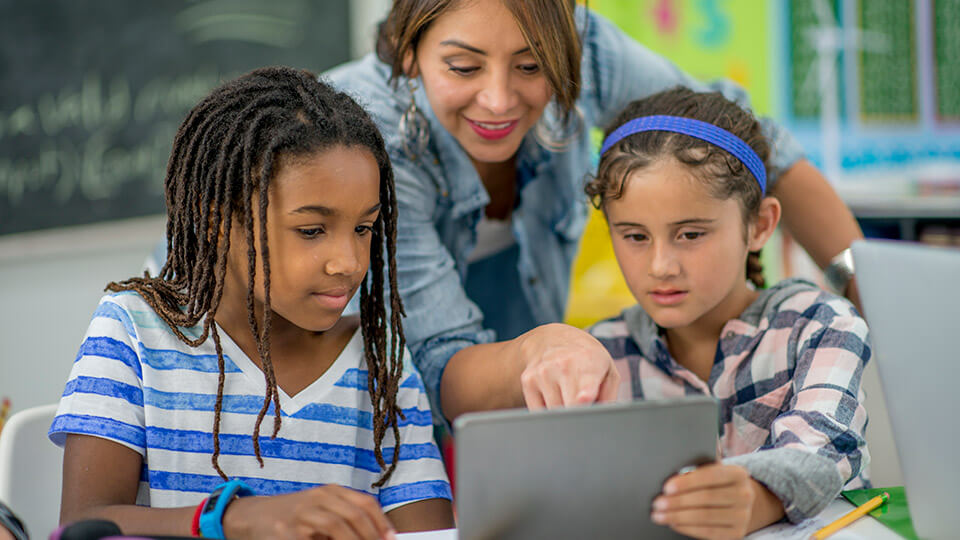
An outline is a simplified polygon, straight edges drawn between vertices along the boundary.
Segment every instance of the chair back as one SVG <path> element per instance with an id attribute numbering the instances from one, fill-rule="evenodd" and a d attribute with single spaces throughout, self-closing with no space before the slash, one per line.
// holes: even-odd
<path id="1" fill-rule="evenodd" d="M 61 492 L 63 451 L 48 439 L 47 434 L 57 411 L 58 404 L 50 404 L 22 410 L 11 416 L 0 433 L 0 497 L 22 520 L 32 538 L 45 538 L 58 527 Z"/>

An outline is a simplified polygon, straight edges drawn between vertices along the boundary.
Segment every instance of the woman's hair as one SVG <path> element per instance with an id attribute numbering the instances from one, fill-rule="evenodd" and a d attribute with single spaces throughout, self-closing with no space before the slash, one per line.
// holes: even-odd
<path id="1" fill-rule="evenodd" d="M 712 196 L 720 200 L 735 199 L 740 203 L 744 225 L 748 225 L 757 215 L 763 195 L 757 180 L 739 159 L 720 147 L 688 135 L 665 131 L 644 131 L 627 136 L 612 146 L 600 159 L 597 175 L 588 181 L 585 190 L 596 208 L 601 208 L 605 200 L 619 198 L 630 175 L 663 159 L 670 157 L 687 166 L 692 175 L 704 184 Z M 769 170 L 770 147 L 759 123 L 753 115 L 717 92 L 699 93 L 683 87 L 676 87 L 630 103 L 606 129 L 604 137 L 608 136 L 620 126 L 635 118 L 657 115 L 685 117 L 712 124 L 733 134 L 750 146 Z M 758 251 L 749 253 L 747 261 L 747 277 L 757 286 L 762 288 L 765 284 Z"/>
<path id="2" fill-rule="evenodd" d="M 404 313 L 398 291 L 395 266 L 397 206 L 392 169 L 382 137 L 367 113 L 350 97 L 331 88 L 309 72 L 283 67 L 260 68 L 218 87 L 190 111 L 176 135 L 165 178 L 167 212 L 167 258 L 157 277 L 136 277 L 106 286 L 111 291 L 137 291 L 184 343 L 197 348 L 211 334 L 218 354 L 219 378 L 213 428 L 214 451 L 211 463 L 222 478 L 228 478 L 219 465 L 219 434 L 225 375 L 221 341 L 214 319 L 222 297 L 233 221 L 245 228 L 249 283 L 246 299 L 249 325 L 256 342 L 267 385 L 266 395 L 252 432 L 255 455 L 263 467 L 259 441 L 260 426 L 272 400 L 274 404 L 274 438 L 281 425 L 279 394 L 270 352 L 270 265 L 266 226 L 269 183 L 284 162 L 316 155 L 336 146 L 358 147 L 370 150 L 379 167 L 381 212 L 373 227 L 369 274 L 361 283 L 361 324 L 368 375 L 368 387 L 373 406 L 373 426 L 376 460 L 386 470 L 374 487 L 381 486 L 396 467 L 399 444 L 398 416 L 403 417 L 395 399 L 402 374 L 401 352 L 405 344 L 400 320 Z M 265 301 L 261 329 L 254 312 L 256 254 L 254 237 L 259 234 Z M 380 449 L 387 428 L 391 428 L 396 440 L 392 463 L 387 468 Z M 384 267 L 388 268 L 391 310 L 384 307 Z M 202 334 L 194 340 L 182 331 L 203 320 Z M 260 224 L 255 232 L 255 211 Z"/>
<path id="3" fill-rule="evenodd" d="M 581 39 L 577 31 L 574 13 L 575 0 L 499 0 L 511 12 L 553 92 L 558 105 L 567 114 L 573 110 L 580 88 Z M 419 42 L 431 23 L 444 13 L 465 3 L 479 0 L 394 0 L 392 9 L 379 27 L 376 44 L 377 56 L 392 67 L 391 80 L 396 81 L 398 76 L 405 72 L 404 61 L 409 57 L 415 61 Z"/>

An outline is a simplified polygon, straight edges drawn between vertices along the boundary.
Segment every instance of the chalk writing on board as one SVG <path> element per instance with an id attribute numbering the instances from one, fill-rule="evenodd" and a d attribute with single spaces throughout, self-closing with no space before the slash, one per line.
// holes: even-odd
<path id="1" fill-rule="evenodd" d="M 258 67 L 281 64 L 319 72 L 349 59 L 349 0 L 273 0 L 267 3 L 249 0 L 167 0 L 159 2 L 48 0 L 0 0 L 0 141 L 0 234 L 162 213 L 164 209 L 163 180 L 175 132 L 189 110 L 218 83 Z"/>
<path id="2" fill-rule="evenodd" d="M 181 115 L 200 99 L 220 78 L 211 70 L 203 70 L 171 79 L 159 78 L 149 82 L 135 94 L 131 92 L 129 83 L 119 76 L 106 83 L 95 73 L 87 74 L 79 88 L 68 88 L 39 96 L 34 103 L 22 104 L 8 115 L 0 116 L 0 145 L 5 138 L 21 135 L 44 135 L 43 142 L 34 154 L 14 158 L 0 156 L 0 194 L 16 205 L 26 192 L 51 189 L 57 203 L 69 200 L 77 190 L 87 199 L 101 199 L 115 196 L 122 184 L 165 169 L 171 142 L 177 126 L 165 118 L 177 114 Z M 117 132 L 132 123 L 146 124 L 154 122 L 147 137 L 131 147 L 114 144 Z M 81 129 L 87 136 L 81 141 L 59 135 Z M 158 192 L 162 187 L 159 181 L 151 184 Z"/>

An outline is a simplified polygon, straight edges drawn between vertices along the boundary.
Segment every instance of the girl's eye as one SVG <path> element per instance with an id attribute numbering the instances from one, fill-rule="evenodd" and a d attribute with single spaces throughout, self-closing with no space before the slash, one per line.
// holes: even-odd
<path id="1" fill-rule="evenodd" d="M 630 241 L 635 242 L 642 242 L 646 240 L 646 235 L 641 234 L 637 233 L 639 234 L 628 234 L 624 236 L 624 238 Z"/>
<path id="2" fill-rule="evenodd" d="M 517 67 L 522 73 L 530 75 L 539 73 L 540 69 L 538 64 L 525 64 Z"/>
<path id="3" fill-rule="evenodd" d="M 367 225 L 362 225 L 355 228 L 355 231 L 358 235 L 363 236 L 367 234 L 372 232 L 372 227 Z"/>
<path id="4" fill-rule="evenodd" d="M 680 234 L 684 240 L 695 240 L 701 237 L 706 234 L 703 232 L 685 232 Z"/>
<path id="5" fill-rule="evenodd" d="M 323 227 L 315 227 L 313 228 L 305 228 L 297 229 L 297 232 L 303 237 L 309 239 L 315 238 L 324 232 Z"/>
<path id="6" fill-rule="evenodd" d="M 479 69 L 478 67 L 463 67 L 457 66 L 450 64 L 449 67 L 449 71 L 453 72 L 459 75 L 464 76 L 470 75 Z"/>

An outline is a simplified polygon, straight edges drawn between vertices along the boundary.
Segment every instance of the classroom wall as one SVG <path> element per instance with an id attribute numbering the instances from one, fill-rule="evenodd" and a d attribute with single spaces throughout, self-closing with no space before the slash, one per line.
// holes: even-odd
<path id="1" fill-rule="evenodd" d="M 92 314 L 107 282 L 138 275 L 145 259 L 157 241 L 163 238 L 165 218 L 161 215 L 143 218 L 0 237 L 0 329 L 0 395 L 11 398 L 13 411 L 57 401 L 61 395 L 76 353 Z"/>

